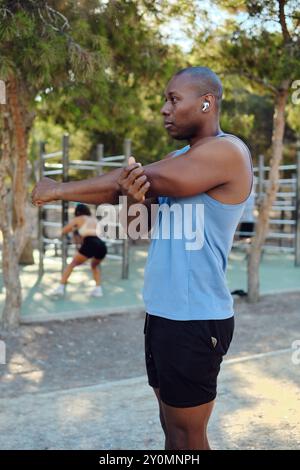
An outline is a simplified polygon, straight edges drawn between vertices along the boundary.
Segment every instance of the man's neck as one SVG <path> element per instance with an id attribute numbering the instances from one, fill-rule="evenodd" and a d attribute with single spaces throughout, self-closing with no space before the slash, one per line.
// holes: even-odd
<path id="1" fill-rule="evenodd" d="M 199 133 L 189 140 L 189 144 L 191 147 L 195 145 L 200 144 L 201 142 L 213 137 L 215 137 L 222 133 L 222 130 L 220 129 L 219 122 L 217 122 L 212 124 L 210 123 L 199 131 Z"/>

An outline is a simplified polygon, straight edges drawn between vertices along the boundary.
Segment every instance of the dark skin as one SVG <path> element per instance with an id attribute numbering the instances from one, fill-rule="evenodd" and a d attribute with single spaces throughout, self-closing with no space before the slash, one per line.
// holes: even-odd
<path id="1" fill-rule="evenodd" d="M 252 179 L 252 168 L 248 153 L 244 147 L 226 137 L 220 138 L 215 137 L 220 133 L 218 104 L 215 96 L 205 90 L 205 83 L 201 94 L 193 78 L 186 74 L 171 78 L 165 92 L 165 103 L 161 110 L 167 131 L 175 140 L 187 140 L 191 147 L 189 151 L 173 159 L 171 154 L 159 161 L 142 167 L 132 160 L 127 168 L 114 170 L 108 174 L 79 182 L 57 183 L 47 178 L 38 183 L 32 194 L 33 203 L 37 205 L 59 199 L 98 204 L 103 202 L 117 204 L 119 195 L 124 194 L 130 197 L 129 203 L 142 202 L 149 207 L 159 196 L 188 197 L 204 192 L 222 203 L 235 204 L 243 202 L 250 194 Z M 189 408 L 177 408 L 166 405 L 160 398 L 159 389 L 154 390 L 158 400 L 161 424 L 165 434 L 165 449 L 194 449 L 201 450 L 210 449 L 206 432 L 207 424 L 215 402 L 212 402 Z M 209 103 L 210 107 L 203 112 L 202 107 L 205 100 Z"/>

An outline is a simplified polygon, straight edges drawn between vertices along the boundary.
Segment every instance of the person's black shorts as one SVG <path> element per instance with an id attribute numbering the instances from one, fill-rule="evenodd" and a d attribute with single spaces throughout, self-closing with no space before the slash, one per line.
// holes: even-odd
<path id="1" fill-rule="evenodd" d="M 101 260 L 106 256 L 107 252 L 107 248 L 105 242 L 95 236 L 88 236 L 86 237 L 85 237 L 83 242 L 78 251 L 80 253 L 88 258 L 92 258 L 93 257 L 97 259 Z"/>
<path id="2" fill-rule="evenodd" d="M 240 234 L 240 238 L 250 238 L 254 236 L 254 222 L 242 222 L 239 229 Z M 250 235 L 248 234 L 251 233 Z"/>
<path id="3" fill-rule="evenodd" d="M 152 315 L 146 314 L 144 330 L 145 338 L 145 359 L 149 385 L 160 390 L 160 397 L 165 404 L 176 407 L 192 407 L 207 403 L 215 399 L 217 392 L 217 378 L 223 357 L 227 352 L 232 339 L 234 328 L 234 317 L 223 320 L 206 320 L 176 321 Z"/>

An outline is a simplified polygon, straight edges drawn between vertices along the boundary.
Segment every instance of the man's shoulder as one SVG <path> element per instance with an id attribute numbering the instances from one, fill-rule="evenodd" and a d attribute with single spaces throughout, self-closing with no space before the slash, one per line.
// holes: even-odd
<path id="1" fill-rule="evenodd" d="M 240 138 L 232 134 L 224 134 L 220 137 L 216 137 L 207 142 L 203 148 L 203 153 L 207 154 L 216 159 L 216 161 L 225 157 L 227 161 L 233 163 L 238 161 L 243 162 L 251 160 L 251 154 L 249 149 L 245 142 Z"/>
<path id="2" fill-rule="evenodd" d="M 199 145 L 195 145 L 191 147 L 188 151 L 189 154 L 193 154 L 205 158 L 213 158 L 217 160 L 221 158 L 227 157 L 231 159 L 239 158 L 249 152 L 247 146 L 240 139 L 233 136 L 225 135 L 221 137 L 214 137 Z"/>
<path id="3" fill-rule="evenodd" d="M 218 171 L 224 174 L 230 175 L 230 179 L 233 179 L 247 168 L 250 168 L 251 164 L 251 155 L 245 144 L 241 143 L 239 138 L 234 138 L 225 136 L 213 138 L 198 146 L 192 146 L 187 155 L 194 162 L 198 162 L 208 168 L 214 169 L 214 171 Z"/>
<path id="4" fill-rule="evenodd" d="M 252 155 L 248 146 L 244 141 L 244 140 L 237 136 L 233 134 L 228 133 L 224 133 L 222 136 L 222 137 L 220 140 L 224 139 L 227 142 L 231 143 L 233 147 L 234 145 L 239 147 L 243 153 L 245 152 L 250 155 Z"/>

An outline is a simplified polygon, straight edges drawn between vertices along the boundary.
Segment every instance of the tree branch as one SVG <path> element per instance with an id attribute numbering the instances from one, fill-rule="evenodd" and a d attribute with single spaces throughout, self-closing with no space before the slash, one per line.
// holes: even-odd
<path id="1" fill-rule="evenodd" d="M 54 31 L 64 33 L 66 29 L 69 29 L 70 27 L 68 20 L 65 16 L 58 11 L 49 6 L 46 2 L 43 6 L 46 12 L 47 18 L 48 16 L 49 21 L 47 21 L 43 15 L 42 10 L 39 6 L 37 9 L 37 11 L 40 18 L 45 25 L 48 26 L 54 30 Z M 60 27 L 56 25 L 57 21 L 61 21 L 61 19 L 63 23 Z"/>
<path id="2" fill-rule="evenodd" d="M 219 72 L 220 74 L 229 75 L 236 75 L 243 76 L 249 80 L 261 85 L 265 88 L 269 90 L 274 94 L 278 94 L 278 90 L 276 87 L 262 79 L 240 69 L 230 69 L 230 70 Z"/>
<path id="3" fill-rule="evenodd" d="M 284 40 L 285 44 L 286 43 L 291 41 L 291 37 L 286 23 L 285 8 L 286 0 L 278 0 L 279 6 L 279 20 L 281 27 Z"/>

